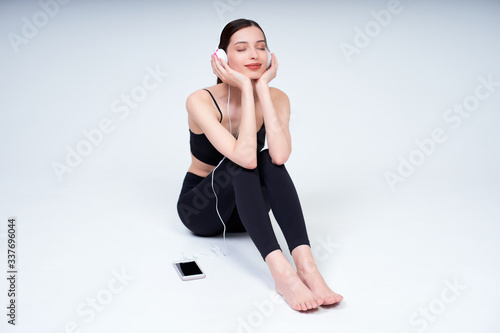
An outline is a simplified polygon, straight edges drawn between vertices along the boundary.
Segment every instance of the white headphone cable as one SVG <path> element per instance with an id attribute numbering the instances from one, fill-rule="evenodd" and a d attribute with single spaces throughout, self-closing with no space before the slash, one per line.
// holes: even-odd
<path id="1" fill-rule="evenodd" d="M 224 250 L 223 255 L 226 256 L 227 254 L 226 239 L 225 241 L 226 226 L 219 212 L 218 207 L 218 198 L 214 188 L 214 175 L 215 171 L 220 164 L 224 161 L 225 157 L 223 157 L 223 158 L 215 168 L 212 173 L 212 177 L 211 182 L 213 192 L 215 196 L 216 202 L 215 207 L 216 205 L 216 211 L 219 218 L 223 225 L 223 234 Z"/>
<path id="2" fill-rule="evenodd" d="M 226 231 L 226 226 L 222 218 L 218 209 L 218 198 L 214 188 L 214 177 L 215 171 L 220 165 L 224 160 L 226 157 L 224 156 L 222 160 L 219 163 L 214 169 L 212 172 L 212 176 L 211 181 L 212 188 L 216 201 L 216 210 L 217 214 L 223 225 L 223 233 L 224 251 L 223 255 L 225 256 L 227 255 L 227 251 L 225 235 Z M 232 126 L 230 116 L 229 106 L 230 98 L 230 86 L 228 83 L 228 94 L 227 111 L 229 122 L 230 130 L 231 136 L 232 134 Z M 238 131 L 239 133 L 239 128 Z"/>

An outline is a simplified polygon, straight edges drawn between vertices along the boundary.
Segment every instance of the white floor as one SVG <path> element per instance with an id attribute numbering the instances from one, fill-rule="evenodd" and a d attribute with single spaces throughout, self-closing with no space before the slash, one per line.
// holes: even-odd
<path id="1" fill-rule="evenodd" d="M 388 2 L 281 2 L 270 5 L 263 1 L 232 2 L 231 9 L 223 12 L 210 1 L 184 2 L 149 1 L 120 3 L 68 2 L 16 51 L 7 37 L 0 42 L 4 67 L 0 82 L 1 188 L 0 197 L 0 267 L 7 275 L 7 217 L 17 217 L 17 326 L 7 324 L 7 307 L 2 306 L 1 332 L 306 332 L 324 329 L 336 332 L 499 332 L 500 229 L 499 124 L 500 88 L 498 1 L 458 1 L 453 7 L 428 1 L 402 1 L 390 21 L 368 44 L 349 56 L 341 51 L 342 41 L 356 46 L 356 32 L 375 22 L 372 11 L 390 10 Z M 227 256 L 222 256 L 223 238 L 195 238 L 179 221 L 175 204 L 189 160 L 185 99 L 190 92 L 216 82 L 205 55 L 215 49 L 222 26 L 236 17 L 252 18 L 261 24 L 281 66 L 274 84 L 289 95 L 292 105 L 293 154 L 287 164 L 301 199 L 314 254 L 327 282 L 345 298 L 339 305 L 306 313 L 293 312 L 274 292 L 273 280 L 248 235 L 227 235 Z M 0 3 L 0 32 L 22 34 L 24 16 L 30 21 L 42 8 L 37 4 Z M 183 283 L 173 269 L 172 261 L 195 257 L 208 277 Z M 159 85 L 126 114 L 122 96 L 140 88 L 145 77 L 156 71 Z M 6 278 L 0 284 L 0 303 L 8 304 Z M 68 151 L 87 151 L 79 160 Z M 290 258 L 280 231 L 276 230 L 285 253 Z M 462 113 L 447 110 L 462 105 Z M 309 47 L 312 57 L 299 51 Z M 93 133 L 94 144 L 83 133 Z M 55 172 L 54 165 L 67 167 Z M 385 179 L 390 172 L 394 183 Z"/>

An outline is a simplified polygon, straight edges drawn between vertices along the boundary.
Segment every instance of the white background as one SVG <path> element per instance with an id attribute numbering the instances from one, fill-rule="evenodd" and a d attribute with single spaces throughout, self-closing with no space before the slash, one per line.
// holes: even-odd
<path id="1" fill-rule="evenodd" d="M 44 14 L 38 1 L 0 1 L 0 136 L 0 237 L 1 269 L 6 274 L 7 217 L 18 217 L 18 245 L 17 326 L 7 325 L 7 280 L 0 279 L 1 332 L 303 332 L 321 329 L 338 332 L 499 332 L 499 285 L 499 130 L 500 85 L 496 85 L 458 127 L 443 118 L 452 107 L 473 100 L 482 77 L 500 83 L 499 1 L 402 1 L 383 26 L 376 22 L 373 12 L 389 11 L 388 1 L 73 1 L 53 7 L 51 16 Z M 272 303 L 273 280 L 248 235 L 227 235 L 228 256 L 216 255 L 212 246 L 223 248 L 222 238 L 193 237 L 177 217 L 176 202 L 190 160 L 185 98 L 193 91 L 216 84 L 209 62 L 225 23 L 237 18 L 250 18 L 260 23 L 279 62 L 278 76 L 271 84 L 287 93 L 291 101 L 293 153 L 286 165 L 299 192 L 318 266 L 333 289 L 346 298 L 337 306 L 308 313 L 293 312 L 285 303 Z M 141 86 L 148 67 L 168 74 L 125 118 L 112 111 L 114 103 Z M 84 131 L 96 129 L 105 118 L 112 122 L 112 130 L 96 142 L 71 171 L 58 176 L 53 163 L 65 165 L 69 150 L 85 145 Z M 183 283 L 172 268 L 172 261 L 195 256 L 208 278 Z M 391 188 L 385 177 L 387 171 L 397 175 L 401 160 L 412 157 L 420 164 Z M 447 138 L 424 156 L 415 142 L 428 140 L 436 128 Z M 364 46 L 358 32 L 371 27 L 371 36 Z M 340 47 L 346 43 L 359 49 L 348 57 Z M 23 39 L 23 30 L 30 36 L 20 45 L 11 42 L 13 34 Z M 118 271 L 129 277 L 122 285 L 114 278 Z M 37 32 L 23 27 L 38 20 Z M 284 252 L 288 255 L 282 235 L 277 231 Z"/>

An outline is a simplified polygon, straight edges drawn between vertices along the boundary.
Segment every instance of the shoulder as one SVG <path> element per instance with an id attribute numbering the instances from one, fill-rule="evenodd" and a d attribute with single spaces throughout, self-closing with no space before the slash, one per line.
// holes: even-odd
<path id="1" fill-rule="evenodd" d="M 270 92 L 272 96 L 281 97 L 287 97 L 286 93 L 279 89 L 280 88 L 273 87 L 269 87 Z"/>
<path id="2" fill-rule="evenodd" d="M 279 89 L 274 87 L 271 87 L 269 88 L 271 96 L 274 102 L 275 101 L 280 102 L 284 102 L 289 101 L 289 99 L 286 93 Z"/>
<path id="3" fill-rule="evenodd" d="M 211 90 L 209 89 L 212 87 L 207 87 L 209 88 L 204 88 L 196 90 L 189 95 L 186 99 L 186 109 L 189 114 L 195 112 L 201 108 L 208 106 L 211 101 L 211 99 L 210 95 L 205 89 Z"/>
<path id="4" fill-rule="evenodd" d="M 196 110 L 198 106 L 204 104 L 208 101 L 209 95 L 204 89 L 198 89 L 190 94 L 187 98 L 186 101 L 186 106 L 188 113 L 192 110 Z"/>
<path id="5" fill-rule="evenodd" d="M 278 106 L 282 106 L 289 107 L 290 103 L 289 99 L 286 93 L 279 89 L 274 87 L 270 87 L 269 90 L 270 90 L 270 94 L 274 104 Z"/>
<path id="6" fill-rule="evenodd" d="M 219 89 L 217 84 L 209 87 L 198 89 L 193 92 L 187 97 L 186 102 L 186 108 L 189 113 L 193 112 L 199 109 L 204 106 L 209 106 L 209 103 L 213 103 L 210 94 L 205 90 L 209 90 L 212 94 Z"/>
<path id="7" fill-rule="evenodd" d="M 221 92 L 221 84 L 216 85 L 196 90 L 189 95 L 186 100 L 186 108 L 188 115 L 189 126 L 194 131 L 199 131 L 202 124 L 210 123 L 214 121 L 219 122 L 222 120 L 221 113 L 212 99 L 211 94 L 217 99 Z"/>

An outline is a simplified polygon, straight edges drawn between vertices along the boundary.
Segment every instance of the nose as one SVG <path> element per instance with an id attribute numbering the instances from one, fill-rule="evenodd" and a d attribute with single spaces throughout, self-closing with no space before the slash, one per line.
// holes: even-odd
<path id="1" fill-rule="evenodd" d="M 250 59 L 257 59 L 258 57 L 258 53 L 256 49 L 255 48 L 251 48 L 250 52 L 249 56 L 250 54 Z"/>

